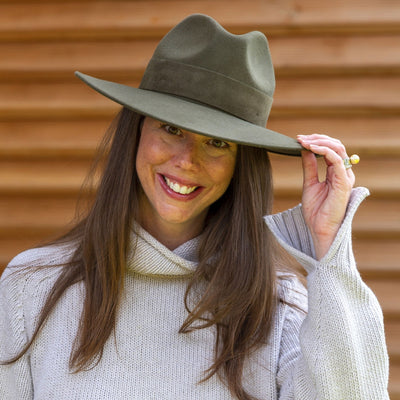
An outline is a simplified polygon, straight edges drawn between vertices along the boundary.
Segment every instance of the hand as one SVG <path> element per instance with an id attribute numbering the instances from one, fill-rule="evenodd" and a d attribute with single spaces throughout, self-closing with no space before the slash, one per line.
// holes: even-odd
<path id="1" fill-rule="evenodd" d="M 355 177 L 351 168 L 346 169 L 343 160 L 348 157 L 345 148 L 342 143 L 338 140 L 325 135 L 315 134 L 310 135 L 299 135 L 297 138 L 300 144 L 306 149 L 302 153 L 303 175 L 303 185 L 302 204 L 303 216 L 312 236 L 317 259 L 321 259 L 326 254 L 334 240 L 344 218 L 351 191 L 355 181 Z M 326 166 L 326 177 L 324 181 L 320 182 L 318 176 L 317 160 L 315 154 L 323 156 Z"/>

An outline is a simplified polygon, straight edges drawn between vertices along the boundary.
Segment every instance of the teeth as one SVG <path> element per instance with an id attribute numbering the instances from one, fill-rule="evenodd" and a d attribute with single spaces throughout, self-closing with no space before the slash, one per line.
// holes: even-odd
<path id="1" fill-rule="evenodd" d="M 193 192 L 197 187 L 198 186 L 190 187 L 184 185 L 182 186 L 175 182 L 173 182 L 166 177 L 164 177 L 165 181 L 170 188 L 175 192 L 181 194 L 189 194 Z"/>

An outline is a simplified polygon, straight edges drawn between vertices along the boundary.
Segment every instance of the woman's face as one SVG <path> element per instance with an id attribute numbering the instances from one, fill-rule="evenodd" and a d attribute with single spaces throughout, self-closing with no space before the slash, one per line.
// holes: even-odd
<path id="1" fill-rule="evenodd" d="M 140 200 L 140 222 L 145 228 L 156 227 L 171 228 L 173 233 L 180 229 L 197 229 L 201 231 L 209 206 L 222 196 L 230 182 L 234 171 L 237 149 L 237 144 L 211 138 L 183 130 L 150 118 L 146 117 L 143 124 L 136 162 L 136 167 L 138 175 L 144 194 Z"/>

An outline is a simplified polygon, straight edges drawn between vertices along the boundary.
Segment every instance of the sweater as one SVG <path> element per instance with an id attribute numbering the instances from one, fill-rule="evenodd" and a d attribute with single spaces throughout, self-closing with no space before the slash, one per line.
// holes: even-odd
<path id="1" fill-rule="evenodd" d="M 222 400 L 233 399 L 231 393 L 216 375 L 201 383 L 205 370 L 211 366 L 214 355 L 215 327 L 182 334 L 177 332 L 187 315 L 183 300 L 188 281 L 196 266 L 196 253 L 198 238 L 191 240 L 171 252 L 142 228 L 131 235 L 137 245 L 135 255 L 129 254 L 125 286 L 116 323 L 116 329 L 105 344 L 102 358 L 96 366 L 84 372 L 71 373 L 68 368 L 69 357 L 78 327 L 84 293 L 81 281 L 70 287 L 59 300 L 40 333 L 26 355 L 12 365 L 0 365 L 0 400 L 100 400 L 104 399 L 123 400 L 177 399 Z M 351 247 L 351 223 L 357 207 L 369 192 L 362 187 L 353 190 L 345 218 L 335 240 L 327 254 L 319 262 L 315 259 L 311 236 L 302 216 L 301 205 L 281 213 L 264 217 L 266 222 L 278 241 L 307 271 L 307 291 L 293 275 L 280 281 L 279 291 L 283 301 L 278 306 L 269 342 L 246 359 L 244 374 L 244 388 L 259 399 L 278 400 L 387 400 L 388 362 L 381 309 L 375 296 L 362 280 L 357 270 Z M 58 275 L 60 267 L 47 268 L 31 273 L 19 273 L 18 264 L 55 264 L 65 261 L 72 251 L 67 246 L 50 246 L 23 252 L 8 265 L 0 281 L 0 360 L 17 353 L 32 333 L 45 298 Z"/>

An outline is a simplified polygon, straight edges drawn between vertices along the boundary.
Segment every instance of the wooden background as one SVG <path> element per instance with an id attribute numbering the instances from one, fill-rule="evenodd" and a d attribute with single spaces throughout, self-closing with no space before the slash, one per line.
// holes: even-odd
<path id="1" fill-rule="evenodd" d="M 339 0 L 175 0 L 97 1 L 93 0 L 11 1 L 0 0 L 0 272 L 15 254 L 61 231 L 73 216 L 78 192 L 98 142 L 118 108 L 114 103 L 95 93 L 74 77 L 73 71 L 77 70 L 107 79 L 138 85 L 145 66 L 162 35 L 187 15 L 196 12 L 210 14 L 234 34 L 256 29 L 263 31 L 269 39 L 277 78 L 277 91 L 268 127 L 289 134 L 320 132 L 335 136 L 345 141 L 350 154 L 359 153 L 362 161 L 356 168 L 357 184 L 369 187 L 372 194 L 361 207 L 354 222 L 354 246 L 362 275 L 378 296 L 384 310 L 391 361 L 390 391 L 392 400 L 400 399 L 400 157 L 400 2 L 396 0 L 343 1 Z M 301 185 L 300 159 L 278 156 L 273 156 L 277 211 L 299 202 Z"/>

